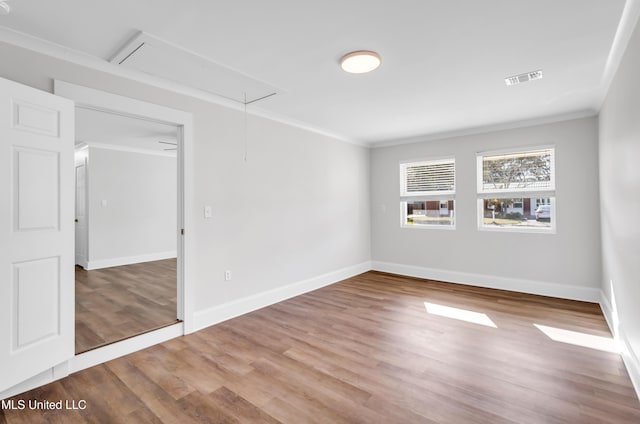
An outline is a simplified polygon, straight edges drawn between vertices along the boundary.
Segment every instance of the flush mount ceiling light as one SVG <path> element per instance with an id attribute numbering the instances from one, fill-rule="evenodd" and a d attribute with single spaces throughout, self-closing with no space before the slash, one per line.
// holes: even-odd
<path id="1" fill-rule="evenodd" d="M 505 82 L 507 86 L 511 86 L 530 81 L 535 80 L 541 79 L 543 75 L 541 69 L 533 71 L 505 78 Z"/>
<path id="2" fill-rule="evenodd" d="M 6 1 L 0 1 L 0 15 L 7 15 L 10 13 L 11 9 L 9 5 Z"/>
<path id="3" fill-rule="evenodd" d="M 373 51 L 361 50 L 359 51 L 354 51 L 346 54 L 340 59 L 340 63 L 343 70 L 349 73 L 353 73 L 358 74 L 370 72 L 378 68 L 381 63 L 381 58 L 379 54 Z"/>

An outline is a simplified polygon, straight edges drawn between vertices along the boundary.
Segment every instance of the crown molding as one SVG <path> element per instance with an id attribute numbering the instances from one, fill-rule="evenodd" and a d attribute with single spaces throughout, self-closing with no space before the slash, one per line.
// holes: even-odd
<path id="1" fill-rule="evenodd" d="M 490 125 L 477 127 L 473 127 L 457 130 L 423 135 L 414 137 L 384 141 L 368 144 L 372 148 L 380 148 L 408 144 L 412 144 L 452 138 L 464 136 L 475 135 L 506 130 L 529 127 L 583 118 L 596 116 L 598 112 L 594 110 L 582 110 L 564 114 L 539 117 L 530 119 L 506 122 Z"/>

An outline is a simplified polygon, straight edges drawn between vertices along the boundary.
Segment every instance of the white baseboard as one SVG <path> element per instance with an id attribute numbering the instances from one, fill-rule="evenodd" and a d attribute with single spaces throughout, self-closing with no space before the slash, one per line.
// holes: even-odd
<path id="1" fill-rule="evenodd" d="M 600 292 L 600 298 L 599 303 L 607 324 L 610 330 L 612 335 L 617 339 L 617 335 L 618 331 L 616 323 L 614 319 L 613 310 L 611 304 L 607 298 L 602 290 Z"/>
<path id="2" fill-rule="evenodd" d="M 82 370 L 163 342 L 176 337 L 182 336 L 184 332 L 182 323 L 176 323 L 176 324 L 156 330 L 77 355 L 68 360 L 29 379 L 3 392 L 0 392 L 0 399 L 5 399 L 50 383 L 63 378 L 71 374 Z"/>
<path id="3" fill-rule="evenodd" d="M 620 353 L 638 398 L 640 399 L 640 360 L 629 342 L 623 327 L 615 316 L 611 304 L 603 292 L 601 291 L 600 305 L 610 330 L 614 337 L 620 349 Z"/>
<path id="4" fill-rule="evenodd" d="M 565 285 L 532 280 L 468 273 L 385 262 L 372 261 L 372 270 L 434 280 L 497 289 L 576 300 L 598 303 L 600 299 L 600 289 L 571 285 Z"/>
<path id="5" fill-rule="evenodd" d="M 630 344 L 623 330 L 624 329 L 619 329 L 619 333 L 618 338 L 621 349 L 621 354 L 628 373 L 635 390 L 638 398 L 640 399 L 640 360 Z"/>
<path id="6" fill-rule="evenodd" d="M 324 274 L 319 276 L 253 295 L 201 311 L 196 312 L 193 319 L 194 323 L 194 331 L 196 331 L 221 322 L 302 294 L 337 282 L 371 270 L 371 262 L 367 261 L 362 263 Z"/>
<path id="7" fill-rule="evenodd" d="M 154 261 L 175 258 L 177 257 L 177 251 L 173 251 L 152 253 L 148 254 L 127 257 L 111 258 L 88 261 L 85 269 L 90 270 L 120 266 L 133 264 Z"/>

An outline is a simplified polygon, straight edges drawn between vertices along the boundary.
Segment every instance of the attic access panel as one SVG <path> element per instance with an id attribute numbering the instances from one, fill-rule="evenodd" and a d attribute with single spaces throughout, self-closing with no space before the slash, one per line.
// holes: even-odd
<path id="1" fill-rule="evenodd" d="M 250 103 L 277 94 L 282 94 L 283 90 L 222 65 L 216 63 L 207 58 L 143 32 L 141 32 L 125 45 L 110 62 L 122 66 L 140 71 L 188 86 L 206 91 L 241 103 Z"/>

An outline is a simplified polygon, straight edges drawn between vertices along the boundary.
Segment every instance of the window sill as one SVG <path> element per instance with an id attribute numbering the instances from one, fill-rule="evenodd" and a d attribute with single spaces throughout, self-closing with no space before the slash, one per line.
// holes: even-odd
<path id="1" fill-rule="evenodd" d="M 455 225 L 451 226 L 452 225 L 405 225 L 401 224 L 400 227 L 403 229 L 407 229 L 428 230 L 454 230 L 456 229 Z"/>
<path id="2" fill-rule="evenodd" d="M 495 225 L 496 226 L 479 226 L 478 231 L 491 232 L 519 233 L 540 234 L 556 234 L 556 230 L 555 226 L 551 227 L 544 228 L 526 227 L 511 227 Z"/>

